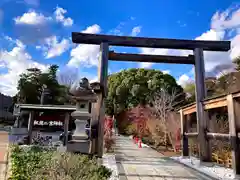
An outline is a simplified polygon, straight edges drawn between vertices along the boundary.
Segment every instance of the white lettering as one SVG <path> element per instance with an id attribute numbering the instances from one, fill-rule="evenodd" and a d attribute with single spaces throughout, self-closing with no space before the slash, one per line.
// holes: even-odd
<path id="1" fill-rule="evenodd" d="M 60 121 L 45 121 L 41 120 L 39 121 L 35 120 L 34 123 L 34 125 L 47 126 L 61 126 L 64 124 Z"/>

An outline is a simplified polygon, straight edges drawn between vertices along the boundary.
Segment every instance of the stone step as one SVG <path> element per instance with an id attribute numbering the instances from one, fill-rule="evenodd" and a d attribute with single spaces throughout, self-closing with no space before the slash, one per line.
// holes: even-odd
<path id="1" fill-rule="evenodd" d="M 84 140 L 89 140 L 88 136 L 80 136 L 82 137 L 76 136 L 72 136 L 72 139 L 69 141 L 76 141 L 81 140 L 79 141 Z"/>
<path id="2" fill-rule="evenodd" d="M 90 142 L 90 140 L 86 139 L 81 139 L 77 140 L 78 139 L 74 140 L 71 140 L 67 142 L 70 143 L 79 143 Z"/>

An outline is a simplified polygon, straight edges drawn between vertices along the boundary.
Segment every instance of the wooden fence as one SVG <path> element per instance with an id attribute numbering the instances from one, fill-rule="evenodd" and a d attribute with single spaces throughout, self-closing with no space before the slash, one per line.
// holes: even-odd
<path id="1" fill-rule="evenodd" d="M 236 175 L 240 175 L 240 134 L 240 92 L 236 92 L 236 93 L 220 96 L 214 98 L 206 99 L 202 102 L 203 110 L 204 110 L 203 114 L 205 119 L 199 119 L 197 123 L 198 125 L 198 129 L 204 129 L 204 133 L 194 132 L 188 132 L 186 116 L 195 112 L 197 108 L 195 104 L 191 104 L 180 109 L 181 125 L 182 156 L 189 156 L 189 147 L 188 138 L 194 138 L 192 137 L 198 138 L 199 142 L 204 141 L 208 148 L 206 153 L 202 151 L 206 151 L 206 148 L 199 148 L 200 158 L 204 153 L 206 158 L 202 161 L 210 163 L 211 159 L 215 160 L 220 163 L 225 164 L 230 167 L 232 167 Z M 209 126 L 208 122 L 207 110 L 221 107 L 227 107 L 228 114 L 229 130 L 229 134 L 219 133 L 208 132 Z M 216 155 L 218 154 L 211 153 L 211 148 L 209 142 L 211 139 L 226 140 L 230 140 L 231 149 L 231 153 L 230 157 L 227 162 L 222 162 L 223 160 Z M 199 121 L 203 121 L 200 124 Z M 231 165 L 228 164 L 231 163 Z"/>

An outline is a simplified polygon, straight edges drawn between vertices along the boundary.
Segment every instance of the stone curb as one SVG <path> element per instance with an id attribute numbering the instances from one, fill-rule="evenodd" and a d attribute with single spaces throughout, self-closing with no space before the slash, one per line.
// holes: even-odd
<path id="1" fill-rule="evenodd" d="M 116 160 L 116 154 L 114 153 L 115 151 L 116 140 L 116 136 L 114 136 L 114 144 L 112 148 L 113 152 L 111 153 L 104 153 L 102 158 L 99 159 L 101 164 L 102 165 L 106 167 L 112 171 L 112 175 L 111 176 L 108 180 L 119 180 L 119 172 Z"/>
<path id="2" fill-rule="evenodd" d="M 12 163 L 11 162 L 11 154 L 10 149 L 11 151 L 11 146 L 8 146 L 7 157 L 6 171 L 5 174 L 5 180 L 9 180 L 7 179 L 10 178 L 11 174 Z"/>
<path id="3" fill-rule="evenodd" d="M 8 172 L 8 163 L 9 151 L 10 147 L 9 149 L 9 143 L 6 148 L 6 152 L 4 156 L 2 167 L 2 169 L 0 169 L 0 179 L 2 180 L 6 180 Z"/>
<path id="4" fill-rule="evenodd" d="M 212 179 L 213 180 L 219 180 L 219 178 L 213 175 L 208 174 L 205 172 L 196 168 L 196 167 L 191 166 L 186 163 L 181 162 L 171 157 L 168 157 L 173 160 L 179 164 L 180 164 L 193 170 L 198 172 L 199 173 L 200 173 L 205 176 L 207 176 L 207 177 Z M 155 151 L 156 151 L 156 149 L 150 146 L 147 146 L 150 148 Z M 163 154 L 159 152 L 161 154 L 164 156 Z"/>
<path id="5" fill-rule="evenodd" d="M 113 161 L 109 163 L 107 162 L 109 161 L 104 161 L 104 157 L 102 160 L 102 165 L 103 165 L 108 168 L 112 171 L 112 174 L 110 178 L 108 179 L 111 180 L 119 180 L 119 173 L 116 161 L 116 155 L 114 154 L 107 154 L 109 155 L 105 154 L 108 156 L 112 156 L 113 157 L 112 159 Z"/>

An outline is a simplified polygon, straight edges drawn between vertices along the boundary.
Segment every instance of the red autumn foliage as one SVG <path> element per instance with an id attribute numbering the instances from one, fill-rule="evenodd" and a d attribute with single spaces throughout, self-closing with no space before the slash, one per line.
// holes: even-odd
<path id="1" fill-rule="evenodd" d="M 113 121 L 112 117 L 107 116 L 105 117 L 104 126 L 104 147 L 108 153 L 110 151 L 114 143 L 113 134 L 112 132 L 113 128 Z"/>
<path id="2" fill-rule="evenodd" d="M 137 134 L 140 138 L 143 137 L 146 133 L 145 134 L 146 130 L 146 120 L 147 122 L 146 112 L 144 107 L 139 106 L 137 107 L 132 111 L 133 113 L 133 123 L 134 123 L 136 127 L 136 132 Z"/>
<path id="3" fill-rule="evenodd" d="M 151 107 L 145 106 L 140 106 L 140 105 L 136 107 L 128 110 L 128 111 L 123 112 L 117 116 L 119 131 L 121 133 L 129 135 L 135 135 L 141 137 L 150 137 L 152 140 L 153 133 L 155 133 L 151 131 L 156 131 L 156 123 L 159 123 L 155 116 L 152 115 L 152 111 Z M 179 131 L 180 127 L 180 118 L 178 114 L 174 112 L 170 112 L 168 115 L 168 119 L 166 124 L 171 140 L 171 142 L 173 146 L 177 146 L 177 150 L 180 143 Z M 163 137 L 156 137 L 159 141 Z M 150 126 L 155 126 L 151 128 L 150 127 Z"/>
<path id="4" fill-rule="evenodd" d="M 140 136 L 144 136 L 150 133 L 146 125 L 149 118 L 150 118 L 151 114 L 151 112 L 149 108 L 140 105 L 136 107 L 128 110 L 129 111 L 122 112 L 122 113 L 118 115 L 117 120 L 118 122 L 119 132 L 122 133 L 132 134 Z"/>
<path id="5" fill-rule="evenodd" d="M 105 116 L 104 127 L 104 134 L 110 134 L 108 135 L 112 136 L 113 123 L 113 119 L 111 117 L 107 116 L 106 118 Z"/>

